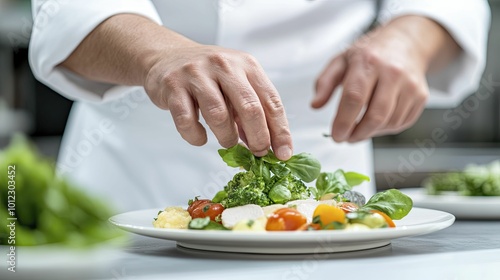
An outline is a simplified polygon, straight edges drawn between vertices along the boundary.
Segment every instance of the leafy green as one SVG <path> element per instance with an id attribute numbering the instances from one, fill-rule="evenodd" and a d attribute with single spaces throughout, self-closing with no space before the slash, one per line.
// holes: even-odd
<path id="1" fill-rule="evenodd" d="M 350 190 L 355 186 L 365 181 L 369 181 L 370 179 L 368 176 L 354 172 L 345 172 L 341 169 L 339 169 L 334 172 L 324 172 L 320 173 L 316 181 L 316 188 L 310 189 L 317 200 L 327 194 L 342 194 Z"/>
<path id="2" fill-rule="evenodd" d="M 359 185 L 364 182 L 366 181 L 369 182 L 370 180 L 371 179 L 367 176 L 366 175 L 354 172 L 345 172 L 344 175 L 348 185 L 352 186 L 351 187 Z"/>
<path id="3" fill-rule="evenodd" d="M 301 153 L 291 157 L 289 160 L 285 161 L 285 164 L 290 170 L 294 175 L 306 182 L 311 182 L 319 176 L 321 168 L 321 165 L 317 159 L 313 158 L 311 154 L 305 153 Z"/>
<path id="4" fill-rule="evenodd" d="M 16 218 L 16 245 L 35 245 L 57 243 L 74 247 L 80 247 L 104 241 L 122 235 L 121 231 L 109 224 L 107 220 L 112 214 L 112 209 L 102 201 L 85 193 L 65 179 L 56 176 L 53 162 L 41 157 L 23 136 L 16 136 L 5 150 L 0 151 L 0 170 L 14 170 L 8 166 L 15 166 L 15 175 L 9 178 L 6 173 L 0 175 L 0 219 L 5 221 L 9 218 Z M 9 191 L 7 186 L 11 180 L 15 182 L 15 210 L 10 212 L 8 200 L 13 200 L 14 193 Z M 0 244 L 10 244 L 8 238 L 10 233 L 4 225 L 0 230 Z"/>
<path id="5" fill-rule="evenodd" d="M 402 219 L 404 217 L 410 212 L 413 206 L 413 202 L 411 198 L 396 189 L 390 189 L 385 191 L 376 193 L 375 195 L 371 197 L 367 203 L 360 208 L 360 210 L 378 210 L 388 215 L 391 219 L 396 220 Z"/>
<path id="6" fill-rule="evenodd" d="M 457 192 L 461 195 L 468 196 L 500 196 L 500 160 L 498 160 L 486 165 L 469 165 L 464 170 L 457 172 L 435 174 L 424 181 L 423 185 L 429 194 L 436 195 L 444 192 L 451 191 Z"/>
<path id="7" fill-rule="evenodd" d="M 219 149 L 218 152 L 221 157 L 226 164 L 231 167 L 242 167 L 248 171 L 255 160 L 255 156 L 246 148 L 239 144 L 227 149 Z"/>
<path id="8" fill-rule="evenodd" d="M 223 200 L 228 197 L 228 195 L 226 191 L 224 190 L 220 190 L 222 191 L 217 192 L 213 199 L 212 200 L 213 203 L 219 203 Z"/>
<path id="9" fill-rule="evenodd" d="M 245 147 L 239 144 L 228 149 L 220 149 L 219 154 L 223 160 L 227 164 L 232 167 L 243 167 L 246 171 L 237 173 L 224 187 L 224 190 L 217 193 L 213 200 L 219 202 L 226 208 L 251 204 L 256 204 L 261 206 L 265 206 L 276 203 L 285 203 L 291 200 L 304 199 L 310 197 L 310 191 L 304 183 L 314 180 L 320 172 L 321 167 L 318 161 L 309 154 L 304 153 L 292 156 L 288 161 L 282 161 L 277 158 L 271 150 L 264 157 L 256 157 Z"/>
<path id="10" fill-rule="evenodd" d="M 201 230 L 230 230 L 226 228 L 221 224 L 213 221 L 211 221 L 209 217 L 204 217 L 206 218 L 196 218 L 190 221 L 188 225 L 188 229 Z"/>
<path id="11" fill-rule="evenodd" d="M 292 195 L 290 190 L 283 184 L 276 184 L 270 191 L 268 195 L 271 200 L 275 203 L 282 204 L 292 200 Z"/>

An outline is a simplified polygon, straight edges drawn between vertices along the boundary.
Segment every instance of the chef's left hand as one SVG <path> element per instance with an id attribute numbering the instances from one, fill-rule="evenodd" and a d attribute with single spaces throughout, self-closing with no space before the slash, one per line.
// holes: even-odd
<path id="1" fill-rule="evenodd" d="M 448 33 L 437 23 L 427 18 L 416 16 L 405 16 L 394 20 L 388 24 L 373 31 L 363 36 L 345 51 L 333 59 L 320 75 L 316 83 L 316 94 L 312 103 L 312 107 L 317 108 L 323 107 L 331 97 L 334 91 L 338 86 L 343 85 L 343 91 L 338 110 L 332 125 L 332 138 L 338 142 L 356 142 L 378 135 L 398 133 L 408 128 L 417 121 L 425 106 L 429 93 L 426 77 L 426 73 L 429 69 L 438 68 L 452 60 L 461 50 Z"/>

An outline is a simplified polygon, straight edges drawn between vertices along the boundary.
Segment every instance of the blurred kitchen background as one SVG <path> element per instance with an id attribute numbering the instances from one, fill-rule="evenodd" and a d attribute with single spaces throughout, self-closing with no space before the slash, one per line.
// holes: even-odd
<path id="1" fill-rule="evenodd" d="M 467 100 L 455 108 L 428 108 L 416 125 L 410 129 L 398 135 L 374 138 L 376 182 L 379 189 L 391 187 L 411 187 L 420 185 L 422 180 L 432 172 L 436 172 L 459 169 L 470 163 L 486 163 L 500 158 L 500 56 L 498 52 L 500 46 L 500 10 L 500 0 L 490 0 L 492 15 L 492 26 L 490 32 L 488 62 L 484 75 L 485 83 Z M 61 138 L 72 103 L 34 79 L 28 63 L 27 52 L 32 24 L 29 0 L 0 0 L 0 148 L 4 147 L 13 133 L 22 132 L 30 136 L 43 154 L 56 158 Z M 437 128 L 447 139 L 443 142 L 432 138 Z"/>

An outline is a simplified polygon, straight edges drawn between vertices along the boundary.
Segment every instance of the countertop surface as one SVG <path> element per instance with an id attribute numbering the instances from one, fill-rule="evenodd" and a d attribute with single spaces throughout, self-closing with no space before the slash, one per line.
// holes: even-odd
<path id="1" fill-rule="evenodd" d="M 375 249 L 346 253 L 275 256 L 206 252 L 177 248 L 175 242 L 133 235 L 130 243 L 123 248 L 103 251 L 79 257 L 72 261 L 70 257 L 50 251 L 40 253 L 38 257 L 18 251 L 18 268 L 16 273 L 6 273 L 6 268 L 0 273 L 1 279 L 184 279 L 302 279 L 475 279 L 500 279 L 500 221 L 487 221 L 457 220 L 453 225 L 445 229 L 429 234 L 392 240 L 391 245 Z M 51 257 L 55 260 L 46 259 Z"/>

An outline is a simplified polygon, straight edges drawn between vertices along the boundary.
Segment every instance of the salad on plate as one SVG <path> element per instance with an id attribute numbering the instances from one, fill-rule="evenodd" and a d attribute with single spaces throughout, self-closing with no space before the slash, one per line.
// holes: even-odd
<path id="1" fill-rule="evenodd" d="M 322 172 L 320 162 L 308 153 L 297 154 L 285 161 L 279 160 L 272 151 L 262 157 L 256 157 L 243 145 L 239 144 L 228 149 L 219 149 L 219 155 L 228 166 L 242 169 L 212 199 L 196 197 L 188 202 L 188 208 L 172 206 L 158 212 L 157 216 L 153 218 L 153 226 L 158 228 L 200 230 L 251 231 L 257 232 L 276 231 L 351 230 L 356 231 L 395 227 L 394 220 L 402 219 L 411 211 L 413 204 L 411 198 L 395 189 L 391 189 L 377 193 L 367 201 L 361 193 L 354 191 L 353 187 L 371 179 L 367 176 L 354 172 L 346 172 L 340 169 L 333 172 Z M 305 185 L 314 182 L 315 186 Z"/>

